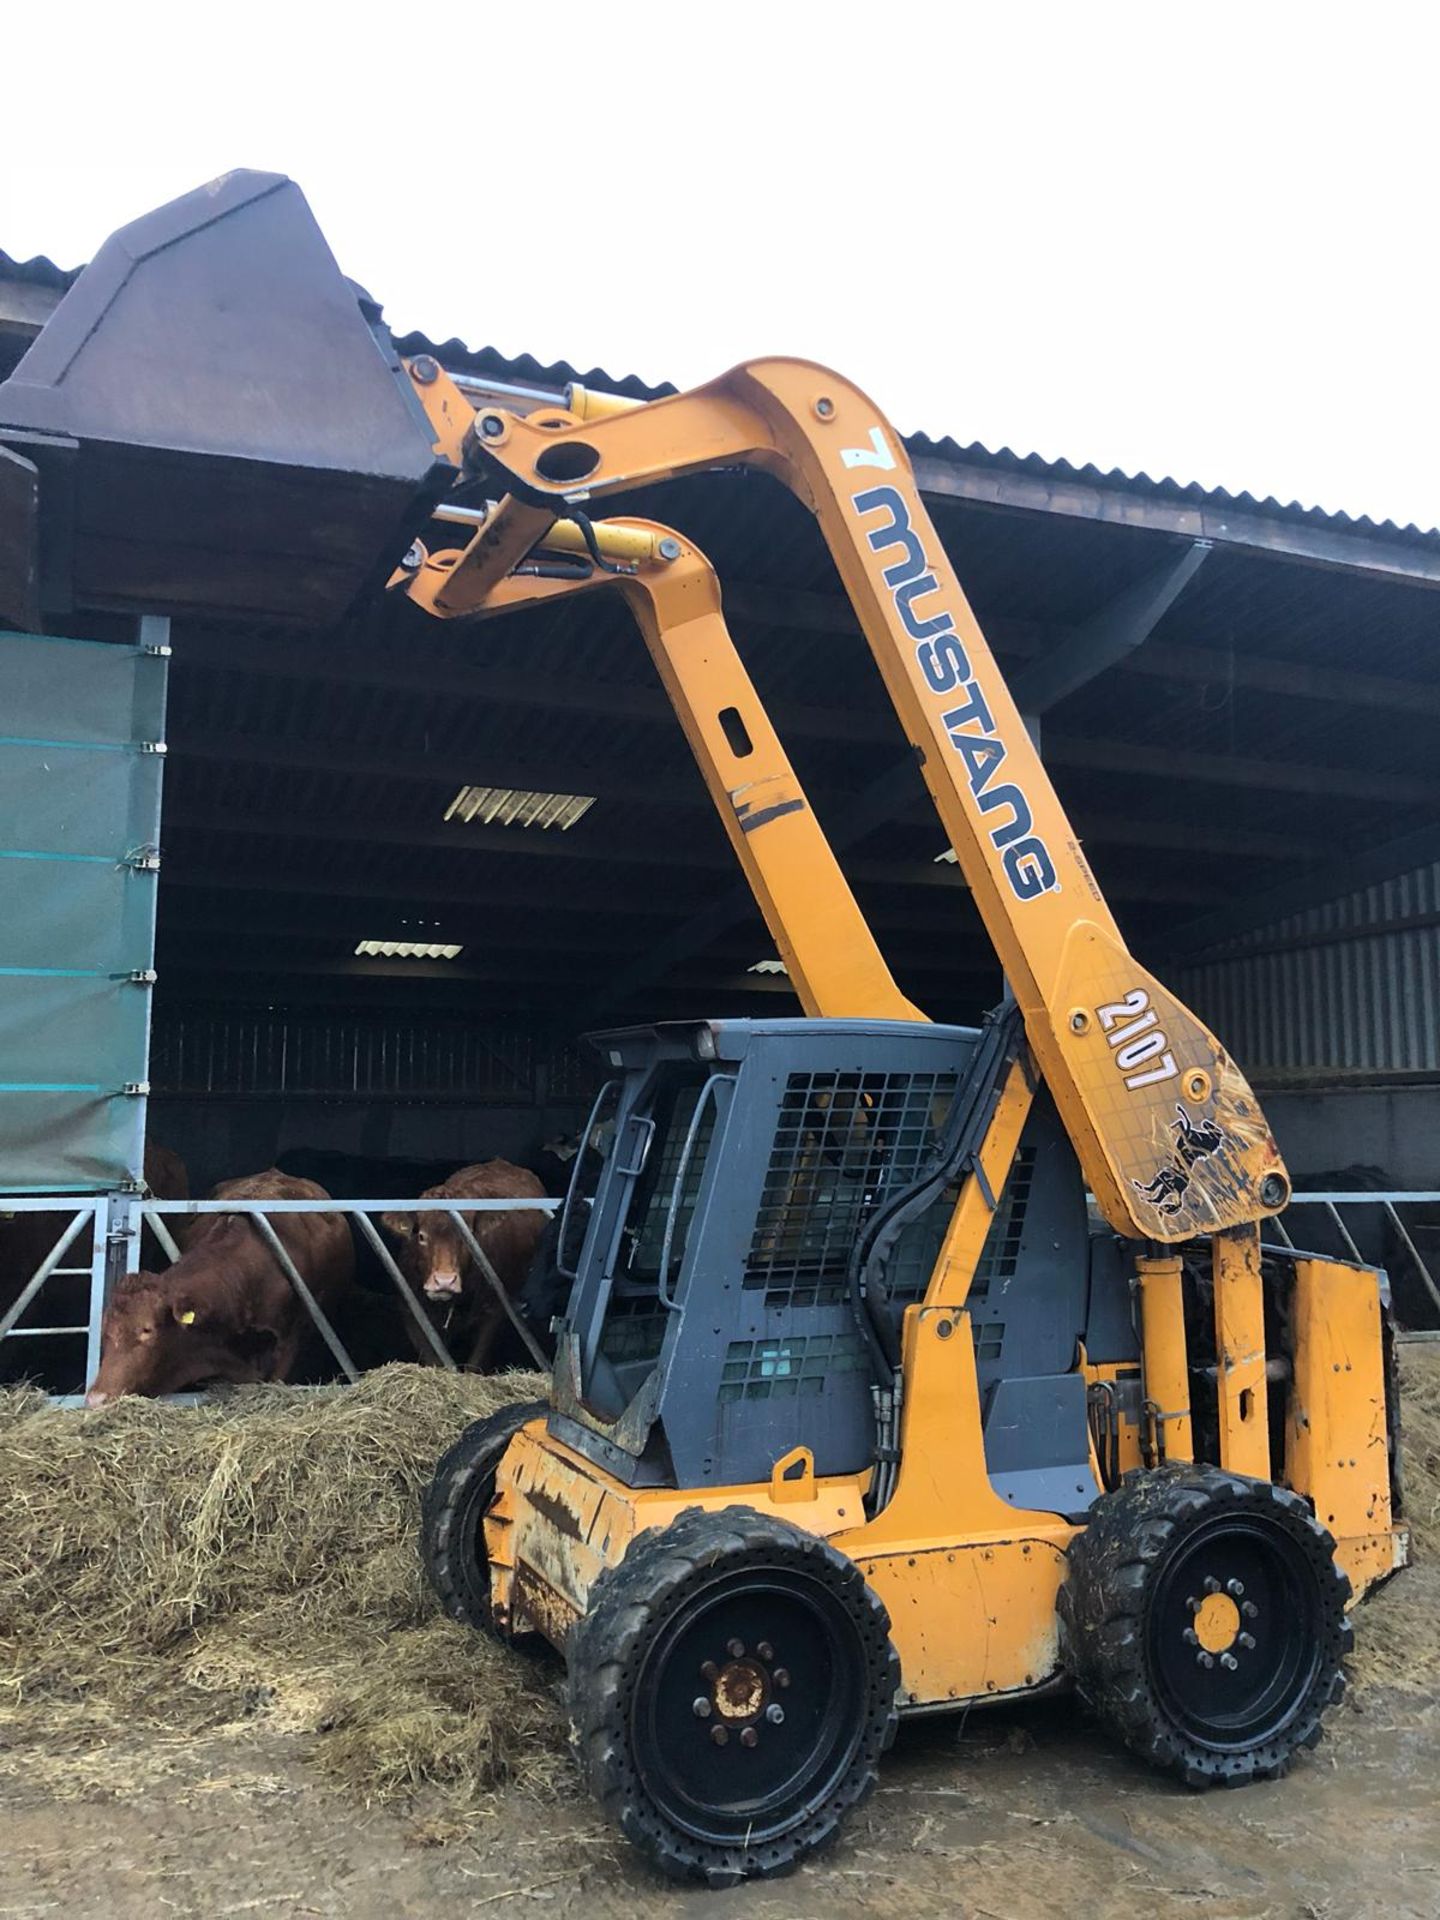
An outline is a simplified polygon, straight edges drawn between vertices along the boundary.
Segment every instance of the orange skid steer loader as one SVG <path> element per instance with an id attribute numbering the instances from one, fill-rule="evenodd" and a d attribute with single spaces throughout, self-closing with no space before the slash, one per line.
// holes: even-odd
<path id="1" fill-rule="evenodd" d="M 607 1073 L 564 1206 L 559 1262 L 568 1282 L 548 1405 L 513 1408 L 462 1433 L 438 1468 L 422 1512 L 423 1557 L 449 1612 L 502 1639 L 540 1634 L 565 1655 L 579 1766 L 606 1811 L 664 1871 L 717 1887 L 788 1868 L 827 1840 L 870 1788 L 899 1718 L 1075 1686 L 1118 1738 L 1194 1787 L 1276 1777 L 1315 1740 L 1343 1685 L 1352 1603 L 1403 1563 L 1383 1275 L 1265 1240 L 1291 1189 L 1255 1095 L 1218 1040 L 1129 954 L 921 502 L 902 442 L 870 400 L 841 377 L 801 360 L 754 360 L 700 389 L 640 406 L 582 390 L 527 412 L 479 403 L 428 357 L 398 362 L 371 306 L 342 280 L 292 185 L 240 173 L 125 230 L 81 277 L 0 396 L 0 438 L 35 464 L 41 502 L 68 487 L 72 566 L 124 576 L 109 599 L 198 608 L 277 605 L 313 619 L 388 585 L 440 618 L 489 618 L 559 596 L 613 587 L 627 598 L 801 1002 L 798 1018 L 678 1022 L 596 1035 Z M 1008 993 L 977 1029 L 933 1024 L 897 987 L 727 634 L 715 573 L 683 532 L 622 515 L 631 490 L 720 465 L 763 469 L 814 513 L 1000 961 Z M 238 506 L 227 542 L 212 537 L 228 499 Z M 114 485 L 139 475 L 119 518 Z"/>

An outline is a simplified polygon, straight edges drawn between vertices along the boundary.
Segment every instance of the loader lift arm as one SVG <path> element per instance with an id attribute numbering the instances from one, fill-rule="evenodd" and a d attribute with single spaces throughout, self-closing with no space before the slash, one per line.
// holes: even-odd
<path id="1" fill-rule="evenodd" d="M 419 389 L 441 452 L 472 478 L 498 475 L 507 496 L 438 579 L 422 564 L 408 589 L 439 616 L 484 610 L 557 522 L 594 500 L 717 466 L 753 466 L 781 480 L 816 516 L 1020 1009 L 1037 1065 L 1056 1099 L 1091 1189 L 1112 1228 L 1129 1238 L 1166 1244 L 1228 1232 L 1251 1244 L 1256 1223 L 1287 1204 L 1290 1184 L 1254 1094 L 1213 1034 L 1130 955 L 924 508 L 900 437 L 861 391 L 830 371 L 797 359 L 750 361 L 702 388 L 642 405 L 573 392 L 568 407 L 523 415 L 493 407 L 477 412 L 431 363 Z M 714 742 L 700 722 L 735 704 L 726 687 L 755 698 L 726 635 L 707 706 L 681 713 L 715 794 Z M 783 952 L 800 948 L 821 923 L 814 907 L 794 891 L 765 907 Z M 631 594 L 644 626 L 660 602 Z M 715 640 L 725 633 L 717 600 L 708 613 Z M 873 938 L 852 924 L 849 936 L 873 953 Z M 518 590 L 531 597 L 542 582 L 534 577 Z M 816 826 L 824 862 L 835 863 Z"/>
<path id="2" fill-rule="evenodd" d="M 697 547 L 670 529 L 645 520 L 608 521 L 592 528 L 522 508 L 512 499 L 481 511 L 473 547 L 488 536 L 487 572 L 512 556 L 519 541 L 537 541 L 517 567 L 490 583 L 462 564 L 465 551 L 413 549 L 395 582 L 432 613 L 495 615 L 602 586 L 620 590 L 636 619 L 745 875 L 807 1015 L 922 1020 L 927 1017 L 899 991 L 728 633 L 715 570 Z"/>

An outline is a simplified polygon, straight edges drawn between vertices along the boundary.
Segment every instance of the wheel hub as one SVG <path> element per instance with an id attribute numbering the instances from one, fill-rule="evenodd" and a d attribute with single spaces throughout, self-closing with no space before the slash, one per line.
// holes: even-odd
<path id="1" fill-rule="evenodd" d="M 1224 1653 L 1232 1648 L 1240 1633 L 1240 1611 L 1235 1601 L 1228 1593 L 1216 1592 L 1194 1604 L 1193 1630 L 1200 1647 L 1212 1655 Z"/>
<path id="2" fill-rule="evenodd" d="M 727 1644 L 724 1664 L 708 1658 L 699 1667 L 703 1690 L 692 1702 L 693 1715 L 707 1728 L 709 1740 L 716 1746 L 727 1745 L 732 1733 L 737 1733 L 742 1747 L 751 1751 L 758 1745 L 760 1728 L 785 1724 L 785 1710 L 774 1697 L 777 1691 L 791 1687 L 791 1672 L 778 1661 L 773 1644 L 763 1639 L 751 1654 L 741 1640 L 732 1638 Z"/>
<path id="3" fill-rule="evenodd" d="M 750 1721 L 757 1718 L 767 1703 L 769 1695 L 769 1677 L 760 1665 L 749 1659 L 730 1660 L 719 1671 L 713 1683 L 713 1700 L 715 1709 L 722 1718 L 729 1721 Z"/>

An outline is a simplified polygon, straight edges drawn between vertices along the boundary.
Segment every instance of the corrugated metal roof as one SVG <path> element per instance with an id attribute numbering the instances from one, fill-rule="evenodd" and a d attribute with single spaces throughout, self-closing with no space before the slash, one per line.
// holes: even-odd
<path id="1" fill-rule="evenodd" d="M 912 457 L 928 456 L 1006 472 L 1024 473 L 1053 482 L 1082 482 L 1221 512 L 1246 512 L 1337 531 L 1370 533 L 1440 549 L 1440 528 L 1427 529 L 1333 511 L 1222 488 L 1206 488 L 1168 476 L 1156 477 L 1059 459 L 1050 461 L 1035 453 L 1021 454 L 1008 447 L 993 449 L 978 441 L 968 443 L 919 431 L 903 437 Z M 534 384 L 558 390 L 573 382 L 645 400 L 663 397 L 679 390 L 671 383 L 650 384 L 633 374 L 618 376 L 596 367 L 584 372 L 562 361 L 543 364 L 529 355 L 507 356 L 494 347 L 473 348 L 455 338 L 437 344 L 417 329 L 396 340 L 402 354 L 430 353 L 449 368 L 519 384 Z"/>
<path id="2" fill-rule="evenodd" d="M 1247 512 L 1338 531 L 1364 532 L 1440 548 L 1440 529 L 1421 529 L 1412 523 L 1402 527 L 1392 520 L 1376 521 L 1365 515 L 1357 516 L 1251 494 L 1181 482 L 1173 478 L 1127 473 L 1118 468 L 1104 470 L 1092 464 L 1078 466 L 1066 459 L 1047 461 L 1037 454 L 1020 455 L 1009 448 L 990 449 L 977 442 L 962 445 L 950 436 L 937 440 L 922 432 L 907 436 L 906 443 L 913 456 L 925 454 L 1058 480 L 1079 481 L 1214 510 Z"/>
<path id="3" fill-rule="evenodd" d="M 1050 482 L 1080 482 L 1219 513 L 1242 512 L 1332 531 L 1371 534 L 1440 551 L 1440 528 L 1429 529 L 1288 502 L 1161 477 L 1017 452 L 1007 446 L 994 450 L 977 441 L 968 443 L 920 431 L 904 437 L 912 457 L 930 457 L 1001 472 L 1026 474 Z M 563 361 L 544 363 L 529 354 L 509 355 L 492 346 L 473 347 L 454 336 L 440 343 L 417 329 L 396 338 L 397 347 L 406 355 L 431 354 L 449 368 L 510 383 L 557 389 L 574 382 L 646 401 L 678 392 L 674 384 L 649 382 L 634 373 L 618 375 L 600 367 L 583 370 Z M 62 269 L 43 255 L 19 262 L 0 249 L 0 277 L 64 289 L 74 282 L 81 269 Z"/>
<path id="4" fill-rule="evenodd" d="M 46 256 L 35 256 L 21 262 L 0 249 L 0 277 L 27 284 L 51 287 L 61 290 L 68 289 L 81 272 L 82 268 L 62 269 Z"/>

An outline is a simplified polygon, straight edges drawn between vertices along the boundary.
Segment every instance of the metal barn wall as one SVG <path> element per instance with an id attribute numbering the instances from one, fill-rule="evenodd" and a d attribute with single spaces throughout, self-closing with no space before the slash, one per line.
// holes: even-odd
<path id="1" fill-rule="evenodd" d="M 164 1003 L 156 1007 L 152 1062 L 152 1138 L 182 1153 L 194 1192 L 208 1191 L 216 1182 L 281 1163 L 317 1178 L 339 1195 L 366 1198 L 355 1186 L 381 1177 L 376 1163 L 390 1162 L 397 1192 L 474 1161 L 500 1156 L 532 1164 L 546 1138 L 581 1127 L 598 1080 L 598 1065 L 588 1048 L 524 1020 L 483 1020 L 452 1011 Z"/>
<path id="2" fill-rule="evenodd" d="M 1215 1030 L 1252 1077 L 1319 1072 L 1382 1074 L 1440 1074 L 1440 863 L 1309 910 L 1234 942 L 1228 950 L 1174 976 L 1177 989 Z"/>
<path id="3" fill-rule="evenodd" d="M 1440 865 L 1432 865 L 1300 913 L 1231 943 L 1227 949 L 1174 976 L 1176 988 L 1215 1030 L 1261 1090 L 1267 1115 L 1297 1185 L 1333 1185 L 1341 1170 L 1362 1170 L 1396 1189 L 1440 1189 Z"/>

